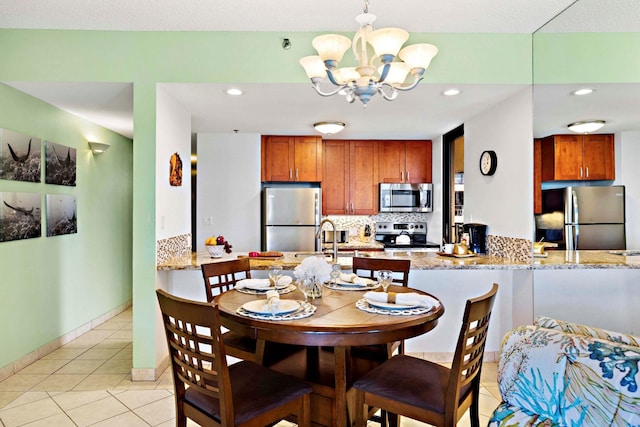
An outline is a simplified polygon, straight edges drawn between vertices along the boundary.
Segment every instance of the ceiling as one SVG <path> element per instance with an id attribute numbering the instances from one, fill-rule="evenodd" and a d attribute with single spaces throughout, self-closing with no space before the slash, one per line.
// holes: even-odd
<path id="1" fill-rule="evenodd" d="M 413 91 L 402 93 L 392 104 L 379 98 L 372 100 L 365 111 L 358 103 L 347 104 L 342 97 L 323 98 L 317 95 L 308 84 L 243 84 L 244 96 L 231 98 L 224 94 L 227 84 L 162 84 L 162 88 L 191 112 L 193 132 L 245 132 L 269 134 L 310 134 L 314 120 L 339 120 L 347 123 L 347 128 L 337 136 L 344 138 L 435 138 L 521 89 L 521 85 L 457 85 L 463 92 L 457 97 L 444 97 L 439 94 L 450 86 L 422 83 Z M 281 31 L 286 38 L 287 32 L 304 31 L 355 31 L 354 17 L 362 11 L 363 0 L 324 0 L 320 9 L 313 2 L 296 0 L 191 0 L 185 3 L 172 0 L 105 0 L 96 3 L 82 0 L 0 0 L 0 28 L 165 31 Z M 445 0 L 438 1 L 404 0 L 400 9 L 393 0 L 370 0 L 368 10 L 378 16 L 377 27 L 399 26 L 409 31 L 440 32 L 533 33 L 537 30 L 555 32 L 591 31 L 639 31 L 640 11 L 637 0 Z M 4 82 L 21 91 L 129 137 L 133 136 L 133 92 L 130 83 L 60 82 Z M 636 126 L 630 122 L 639 116 L 636 99 L 640 94 L 632 85 L 601 85 L 591 100 L 578 102 L 567 94 L 575 87 L 555 87 L 556 90 L 536 89 L 536 133 L 567 131 L 558 125 L 586 118 L 603 118 L 615 126 Z M 611 119 L 589 106 L 599 99 L 615 99 L 616 111 L 610 110 Z M 566 102 L 573 102 L 572 108 L 565 108 Z"/>

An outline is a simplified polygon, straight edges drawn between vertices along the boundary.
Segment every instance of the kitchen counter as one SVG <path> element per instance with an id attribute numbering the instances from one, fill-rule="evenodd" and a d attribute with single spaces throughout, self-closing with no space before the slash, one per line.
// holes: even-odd
<path id="1" fill-rule="evenodd" d="M 382 258 L 403 259 L 410 258 L 412 270 L 471 270 L 475 269 L 490 270 L 522 270 L 531 269 L 531 264 L 485 255 L 481 255 L 465 258 L 443 257 L 434 253 L 418 252 L 414 253 L 408 252 L 397 252 L 389 253 L 382 251 L 359 251 L 359 256 Z M 207 252 L 199 252 L 172 259 L 157 266 L 157 270 L 199 270 L 201 264 L 206 263 L 223 261 L 227 259 L 234 259 L 239 255 L 246 255 L 246 253 L 238 253 L 226 254 L 221 258 L 211 258 Z M 275 259 L 283 265 L 283 270 L 292 270 L 303 261 L 304 256 L 296 256 L 296 252 L 285 252 L 283 258 Z M 267 270 L 274 260 L 251 259 L 251 270 Z M 352 264 L 352 256 L 338 256 L 338 260 L 344 269 L 350 269 Z"/>
<path id="2" fill-rule="evenodd" d="M 608 251 L 585 250 L 575 251 L 553 250 L 545 251 L 546 257 L 534 257 L 534 269 L 640 269 L 640 255 L 628 256 L 613 254 Z"/>

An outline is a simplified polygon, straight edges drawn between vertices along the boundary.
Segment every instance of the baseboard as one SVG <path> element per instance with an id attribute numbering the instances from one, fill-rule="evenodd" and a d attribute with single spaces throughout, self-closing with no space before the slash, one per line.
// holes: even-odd
<path id="1" fill-rule="evenodd" d="M 84 324 L 74 330 L 67 333 L 51 341 L 13 362 L 6 365 L 0 369 L 0 381 L 5 379 L 40 359 L 64 345 L 70 342 L 130 308 L 133 303 L 130 301 Z"/>
<path id="2" fill-rule="evenodd" d="M 156 368 L 143 368 L 145 369 L 137 368 L 131 368 L 131 380 L 135 382 L 136 381 L 154 381 L 158 380 L 161 374 L 166 370 L 169 365 L 169 356 L 167 356 L 158 364 Z"/>

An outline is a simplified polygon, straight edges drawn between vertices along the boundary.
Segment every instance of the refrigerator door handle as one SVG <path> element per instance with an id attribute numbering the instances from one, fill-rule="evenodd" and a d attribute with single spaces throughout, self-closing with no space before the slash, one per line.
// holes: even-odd
<path id="1" fill-rule="evenodd" d="M 573 214 L 572 223 L 578 224 L 579 222 L 578 198 L 576 192 L 572 190 L 572 202 Z"/>
<path id="2" fill-rule="evenodd" d="M 579 227 L 576 223 L 576 225 L 568 225 L 565 227 L 566 237 L 565 235 L 566 241 L 566 250 L 577 250 L 579 241 Z"/>

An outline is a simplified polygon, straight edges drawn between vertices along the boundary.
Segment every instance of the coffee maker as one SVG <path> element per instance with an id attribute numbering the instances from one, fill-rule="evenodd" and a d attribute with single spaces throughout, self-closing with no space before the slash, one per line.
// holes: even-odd
<path id="1" fill-rule="evenodd" d="M 470 238 L 469 246 L 472 252 L 482 254 L 486 253 L 486 239 L 487 225 L 478 223 L 468 223 L 463 225 L 463 232 L 469 234 L 469 240 Z"/>

